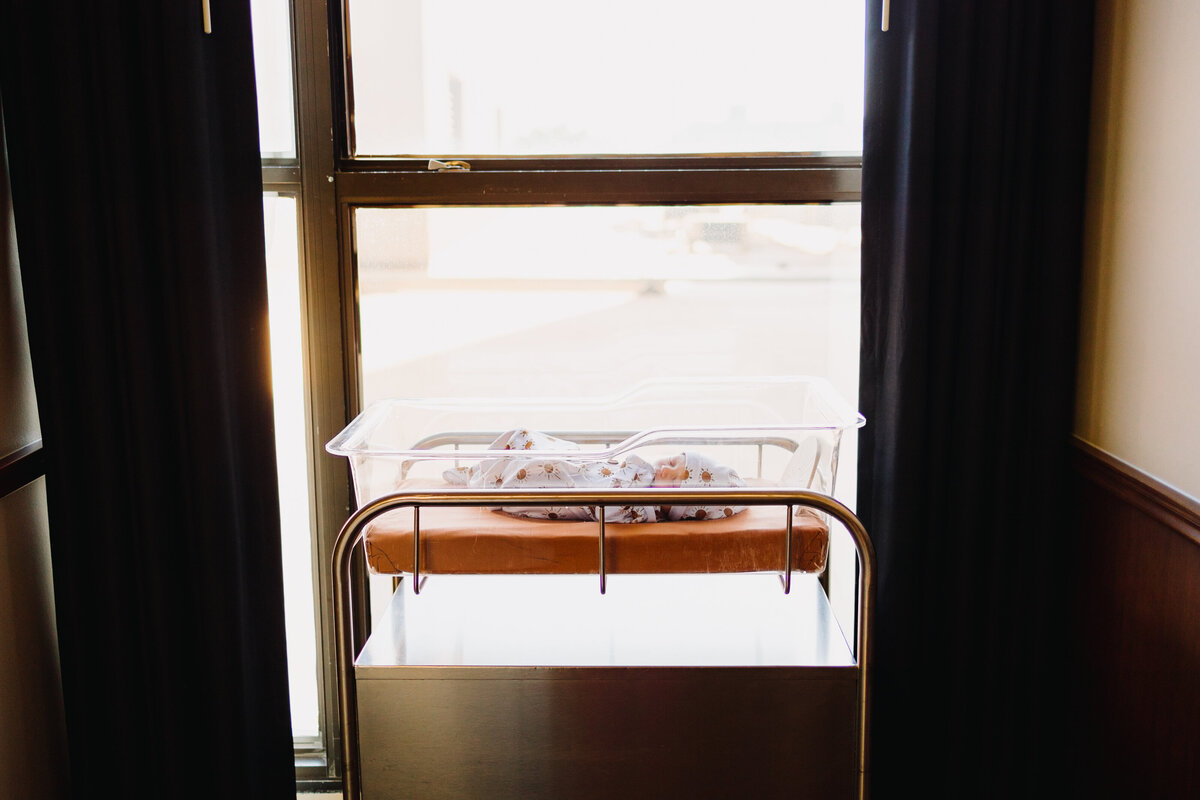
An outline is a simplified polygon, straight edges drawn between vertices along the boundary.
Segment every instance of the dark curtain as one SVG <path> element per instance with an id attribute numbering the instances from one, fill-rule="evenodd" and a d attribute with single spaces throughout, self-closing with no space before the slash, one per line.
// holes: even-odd
<path id="1" fill-rule="evenodd" d="M 248 2 L 212 0 L 213 34 L 203 34 L 201 3 L 143 0 L 104 4 L 74 0 L 65 3 L 0 3 L 0 79 L 19 252 L 47 469 L 46 483 L 68 746 L 61 760 L 79 797 L 105 789 L 116 797 L 293 797 L 295 790 L 288 700 L 269 363 L 260 171 Z"/>
<path id="2" fill-rule="evenodd" d="M 891 31 L 880 32 L 880 3 L 869 3 L 863 189 L 861 406 L 868 420 L 860 442 L 859 510 L 878 550 L 878 581 L 871 744 L 873 794 L 877 797 L 1023 797 L 1047 796 L 1072 754 L 1068 722 L 1070 621 L 1063 611 L 1070 591 L 1069 445 L 1073 416 L 1091 58 L 1092 1 L 898 0 L 891 4 Z"/>

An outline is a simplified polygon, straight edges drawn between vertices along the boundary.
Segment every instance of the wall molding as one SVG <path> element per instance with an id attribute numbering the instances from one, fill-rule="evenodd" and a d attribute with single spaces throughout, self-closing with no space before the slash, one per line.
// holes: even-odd
<path id="1" fill-rule="evenodd" d="M 1200 546 L 1200 501 L 1150 475 L 1075 435 L 1073 443 L 1075 448 L 1077 466 L 1084 477 L 1110 490 L 1118 497 L 1196 544 Z"/>
<path id="2" fill-rule="evenodd" d="M 1200 728 L 1195 724 L 1200 715 L 1200 643 L 1195 622 L 1200 618 L 1200 501 L 1086 442 L 1077 440 L 1073 449 L 1077 502 L 1078 568 L 1073 578 L 1072 627 L 1066 633 L 1075 652 L 1068 670 L 1078 734 L 1072 774 L 1080 781 L 1079 797 L 1200 797 Z"/>
<path id="3" fill-rule="evenodd" d="M 41 438 L 0 459 L 0 498 L 7 496 L 40 477 L 45 476 L 45 459 Z"/>

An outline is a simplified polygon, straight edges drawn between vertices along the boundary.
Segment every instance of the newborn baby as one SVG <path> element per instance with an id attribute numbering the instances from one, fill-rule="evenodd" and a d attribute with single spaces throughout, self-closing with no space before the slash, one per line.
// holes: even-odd
<path id="1" fill-rule="evenodd" d="M 745 485 L 736 472 L 701 454 L 686 452 L 651 464 L 636 454 L 612 459 L 518 457 L 486 460 L 474 465 L 446 470 L 444 476 L 449 483 L 472 488 L 512 489 L 521 488 L 626 488 L 650 486 L 693 487 L 735 487 Z M 622 506 L 605 508 L 605 522 L 646 522 L 722 518 L 742 511 L 745 507 L 727 506 L 697 506 L 675 507 Z M 544 450 L 570 451 L 580 449 L 576 443 L 534 431 L 519 429 L 500 435 L 488 449 L 529 451 Z M 503 512 L 526 517 L 557 520 L 596 520 L 594 507 L 500 507 Z"/>
<path id="2" fill-rule="evenodd" d="M 656 463 L 655 479 L 652 485 L 676 487 L 738 487 L 746 485 L 736 471 L 730 467 L 721 465 L 701 453 L 685 452 Z M 746 507 L 677 506 L 673 507 L 661 507 L 660 511 L 664 514 L 660 519 L 680 520 L 695 519 L 719 519 L 741 512 Z"/>

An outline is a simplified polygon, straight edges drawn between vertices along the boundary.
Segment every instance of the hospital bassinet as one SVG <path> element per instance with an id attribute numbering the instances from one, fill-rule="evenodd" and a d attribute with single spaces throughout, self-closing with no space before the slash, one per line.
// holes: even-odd
<path id="1" fill-rule="evenodd" d="M 370 407 L 328 445 L 329 452 L 349 458 L 359 510 L 347 522 L 334 549 L 334 574 L 346 783 L 349 796 L 629 797 L 670 795 L 698 786 L 766 797 L 810 789 L 828 796 L 861 796 L 865 786 L 866 670 L 871 555 L 869 542 L 855 516 L 831 498 L 843 435 L 863 422 L 822 380 L 807 377 L 649 382 L 620 397 L 592 401 L 465 399 L 390 401 Z M 702 451 L 745 476 L 743 487 L 465 489 L 447 485 L 446 472 L 502 458 L 530 457 L 487 448 L 501 432 L 531 428 L 578 444 L 578 448 L 537 452 L 538 457 L 609 462 L 635 455 L 650 461 L 684 451 Z M 834 519 L 848 530 L 860 557 L 858 610 L 852 635 L 844 637 L 816 576 L 824 571 Z M 361 540 L 372 572 L 406 577 L 413 598 L 400 586 L 361 653 L 353 627 L 353 553 Z M 746 509 L 723 519 L 627 524 L 604 523 L 602 508 L 632 504 L 734 506 Z M 596 509 L 600 522 L 565 522 L 521 517 L 492 510 L 584 505 Z M 762 572 L 779 573 L 783 588 L 763 596 Z"/>

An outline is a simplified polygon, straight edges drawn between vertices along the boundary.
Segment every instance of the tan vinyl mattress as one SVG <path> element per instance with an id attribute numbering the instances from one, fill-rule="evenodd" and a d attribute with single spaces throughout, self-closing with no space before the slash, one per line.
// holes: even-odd
<path id="1" fill-rule="evenodd" d="M 421 574 L 576 574 L 599 573 L 598 523 L 582 521 L 555 521 L 518 517 L 482 508 L 428 507 L 420 511 Z M 787 509 L 781 506 L 751 506 L 729 518 L 632 524 L 607 523 L 605 527 L 606 573 L 722 573 L 780 571 L 784 570 Z M 412 508 L 401 508 L 381 516 L 365 529 L 365 551 L 371 570 L 382 575 L 413 572 Z M 818 573 L 825 568 L 829 539 L 828 526 L 816 512 L 802 507 L 793 517 L 792 566 L 795 571 Z"/>

